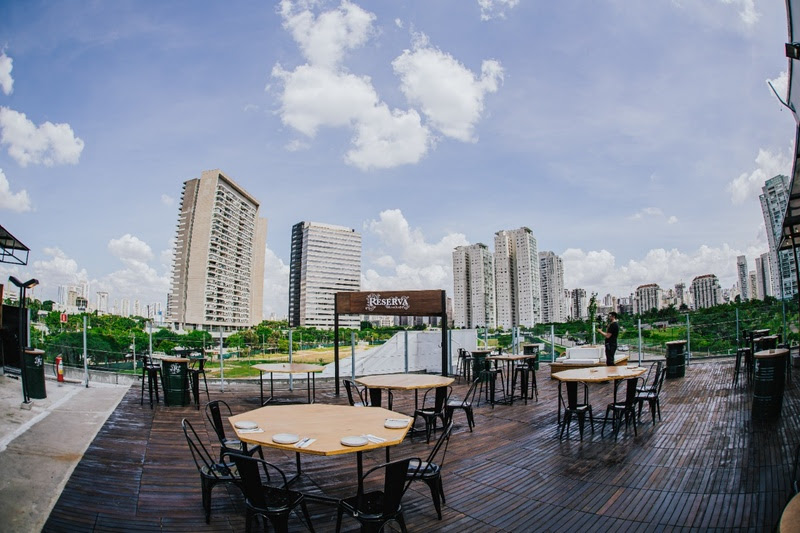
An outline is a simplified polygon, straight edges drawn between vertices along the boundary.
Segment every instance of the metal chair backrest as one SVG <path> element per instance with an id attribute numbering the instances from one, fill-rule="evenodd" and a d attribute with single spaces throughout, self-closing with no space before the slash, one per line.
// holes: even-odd
<path id="1" fill-rule="evenodd" d="M 226 438 L 220 405 L 224 405 L 227 410 L 228 416 L 232 416 L 232 412 L 228 404 L 222 400 L 215 400 L 208 403 L 205 408 L 207 418 L 218 436 L 220 443 L 224 442 Z"/>
<path id="2" fill-rule="evenodd" d="M 472 382 L 465 396 L 461 403 L 462 406 L 467 406 L 471 405 L 474 401 L 474 397 L 477 392 L 479 383 L 481 379 L 476 377 Z"/>
<path id="3" fill-rule="evenodd" d="M 432 410 L 436 413 L 442 413 L 449 397 L 452 392 L 452 387 L 448 386 L 444 386 L 440 387 L 436 387 L 432 389 L 428 389 L 423 397 L 422 408 L 423 410 L 430 409 L 427 405 L 428 395 L 433 389 L 434 393 L 434 404 Z"/>
<path id="4" fill-rule="evenodd" d="M 270 506 L 275 507 L 266 498 L 267 491 L 263 491 L 264 481 L 269 484 L 271 480 L 270 468 L 279 474 L 282 482 L 277 486 L 285 488 L 287 481 L 286 476 L 282 470 L 276 466 L 261 459 L 237 453 L 229 452 L 225 454 L 225 458 L 230 458 L 236 466 L 238 473 L 241 478 L 241 488 L 245 497 L 249 502 L 251 506 L 266 510 Z M 262 479 L 261 472 L 265 473 Z"/>
<path id="5" fill-rule="evenodd" d="M 567 387 L 567 408 L 573 410 L 578 409 L 579 406 L 587 403 L 588 393 L 588 385 L 583 382 L 579 382 L 578 385 L 583 385 L 584 391 L 584 400 L 583 404 L 579 404 L 578 399 L 578 388 L 577 386 L 573 388 Z"/>
<path id="6" fill-rule="evenodd" d="M 412 471 L 413 475 L 417 475 L 423 462 L 417 458 L 407 458 L 404 459 L 382 464 L 372 468 L 362 476 L 359 486 L 363 486 L 363 481 L 372 473 L 383 468 L 385 471 L 383 490 L 384 496 L 382 501 L 383 505 L 381 511 L 383 515 L 390 515 L 398 512 L 400 509 L 402 498 L 411 483 L 411 479 L 406 480 L 409 473 L 409 465 L 412 460 L 416 460 L 418 464 L 417 468 Z M 357 508 L 362 509 L 362 500 L 363 494 L 359 494 L 357 498 Z"/>
<path id="7" fill-rule="evenodd" d="M 200 439 L 190 422 L 184 418 L 181 423 L 188 444 L 194 461 L 198 470 L 202 475 L 216 478 L 217 479 L 231 479 L 235 477 L 234 473 L 221 464 L 216 462 Z"/>
<path id="8" fill-rule="evenodd" d="M 367 404 L 366 398 L 364 396 L 356 383 L 351 380 L 345 379 L 344 378 L 343 383 L 344 383 L 350 406 L 354 406 L 358 403 L 362 405 L 366 406 Z M 353 390 L 355 390 L 355 393 L 359 398 L 358 402 L 355 400 Z"/>
<path id="9" fill-rule="evenodd" d="M 451 420 L 445 428 L 425 461 L 429 464 L 434 463 L 440 450 L 442 450 L 441 459 L 437 464 L 441 467 L 444 463 L 445 458 L 451 434 L 453 429 L 454 424 Z"/>
<path id="10" fill-rule="evenodd" d="M 666 368 L 662 368 L 659 366 L 656 376 L 654 384 L 654 391 L 656 396 L 659 395 L 665 379 L 667 373 Z"/>
<path id="11" fill-rule="evenodd" d="M 626 392 L 625 399 L 624 403 L 626 407 L 631 407 L 635 404 L 637 391 L 636 390 L 637 378 L 629 378 L 625 380 L 626 384 Z"/>

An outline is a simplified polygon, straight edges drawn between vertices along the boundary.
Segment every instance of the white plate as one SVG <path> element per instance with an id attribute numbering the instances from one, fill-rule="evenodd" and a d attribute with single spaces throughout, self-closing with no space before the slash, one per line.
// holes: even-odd
<path id="1" fill-rule="evenodd" d="M 292 434 L 280 433 L 281 434 L 276 434 L 272 436 L 273 442 L 280 444 L 293 444 L 299 441 L 300 437 L 296 434 Z"/>
<path id="2" fill-rule="evenodd" d="M 399 429 L 407 427 L 409 423 L 409 419 L 385 419 L 384 427 L 392 429 Z"/>
<path id="3" fill-rule="evenodd" d="M 235 428 L 240 429 L 256 429 L 258 428 L 258 424 L 254 422 L 242 420 L 243 421 L 238 421 L 234 424 Z"/>
<path id="4" fill-rule="evenodd" d="M 636 369 L 640 367 L 636 364 L 630 365 L 630 364 L 626 366 L 628 367 L 626 368 L 631 369 Z"/>
<path id="5" fill-rule="evenodd" d="M 343 437 L 340 441 L 342 445 L 347 446 L 356 447 L 365 445 L 369 442 L 367 438 L 359 436 L 351 436 L 347 437 Z"/>

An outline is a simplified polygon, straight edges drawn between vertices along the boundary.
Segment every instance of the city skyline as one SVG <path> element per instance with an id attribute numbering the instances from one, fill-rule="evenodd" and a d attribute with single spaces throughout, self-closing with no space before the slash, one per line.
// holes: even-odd
<path id="1" fill-rule="evenodd" d="M 637 4 L 565 2 L 549 4 L 495 0 L 419 2 L 374 5 L 358 2 L 193 3 L 193 10 L 152 2 L 85 5 L 12 3 L 0 8 L 0 195 L 3 226 L 32 249 L 28 267 L 1 266 L 0 275 L 41 280 L 33 293 L 39 299 L 56 299 L 58 288 L 84 280 L 113 300 L 167 302 L 177 204 L 182 182 L 214 167 L 223 169 L 262 203 L 262 216 L 269 220 L 265 272 L 264 316 L 286 316 L 291 227 L 298 220 L 317 220 L 356 229 L 363 237 L 362 289 L 453 289 L 452 250 L 461 245 L 490 242 L 500 228 L 530 227 L 541 250 L 551 250 L 563 259 L 565 287 L 625 297 L 647 282 L 667 287 L 713 272 L 725 289 L 736 283 L 736 256 L 749 257 L 748 271 L 769 247 L 757 196 L 767 179 L 791 172 L 794 120 L 765 83 L 786 95 L 786 6 L 754 3 L 750 0 Z"/>

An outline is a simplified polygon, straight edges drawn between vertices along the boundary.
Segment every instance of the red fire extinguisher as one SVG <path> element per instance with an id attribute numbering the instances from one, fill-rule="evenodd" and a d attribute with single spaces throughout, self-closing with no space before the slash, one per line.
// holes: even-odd
<path id="1" fill-rule="evenodd" d="M 64 374 L 62 360 L 62 356 L 58 355 L 55 360 L 57 376 L 57 381 L 60 382 L 64 382 Z"/>

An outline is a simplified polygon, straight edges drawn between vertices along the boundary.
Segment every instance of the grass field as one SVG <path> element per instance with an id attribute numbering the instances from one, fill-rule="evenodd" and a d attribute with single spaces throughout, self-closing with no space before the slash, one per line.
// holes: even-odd
<path id="1" fill-rule="evenodd" d="M 259 371 L 251 368 L 254 364 L 273 363 L 284 363 L 289 361 L 288 353 L 282 354 L 259 355 L 246 358 L 232 358 L 224 360 L 224 378 L 236 378 L 259 377 Z M 302 350 L 293 352 L 292 361 L 296 363 L 301 363 L 325 365 L 334 361 L 334 348 L 316 348 L 314 349 Z M 206 362 L 206 372 L 209 377 L 219 377 L 220 373 L 219 360 Z M 340 358 L 349 357 L 352 349 L 348 346 L 340 346 Z M 356 353 L 366 351 L 369 346 L 356 346 Z"/>

